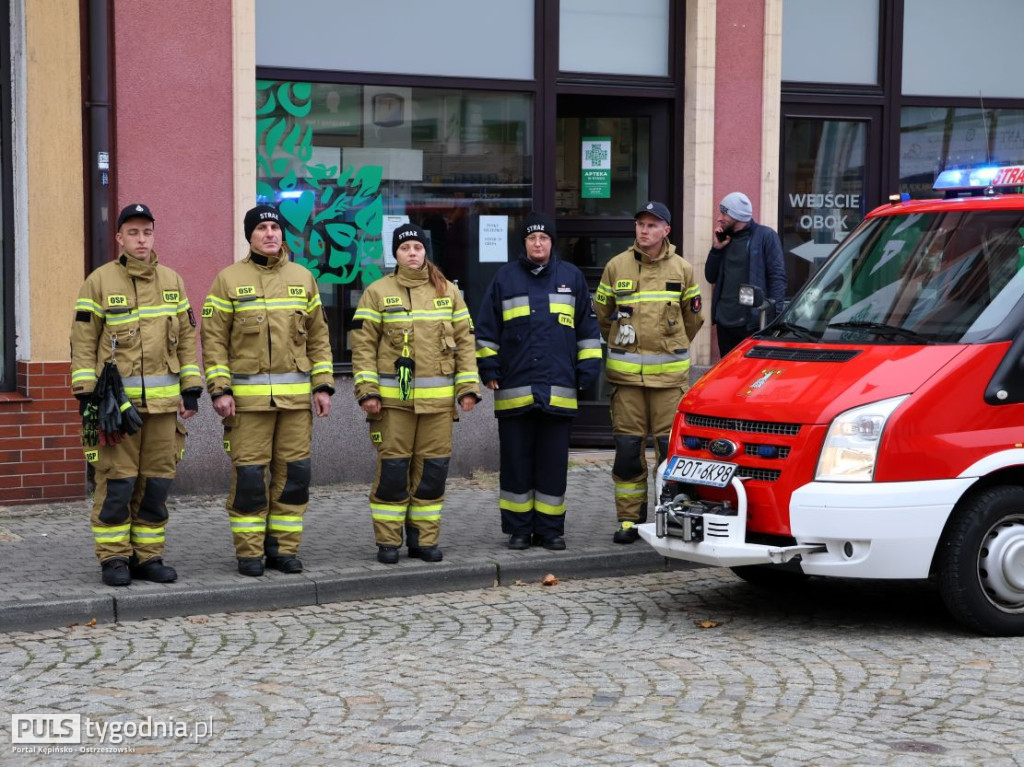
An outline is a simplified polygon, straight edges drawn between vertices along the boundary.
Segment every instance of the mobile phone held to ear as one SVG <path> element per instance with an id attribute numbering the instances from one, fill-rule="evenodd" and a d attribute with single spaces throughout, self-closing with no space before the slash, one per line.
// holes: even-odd
<path id="1" fill-rule="evenodd" d="M 718 242 L 723 242 L 727 239 L 727 235 L 722 231 L 716 230 L 714 233 L 715 237 Z"/>

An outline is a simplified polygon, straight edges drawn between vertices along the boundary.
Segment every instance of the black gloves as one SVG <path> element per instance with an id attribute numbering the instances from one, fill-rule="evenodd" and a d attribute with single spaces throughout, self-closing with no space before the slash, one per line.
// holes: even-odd
<path id="1" fill-rule="evenodd" d="M 198 411 L 199 407 L 198 403 L 203 389 L 196 387 L 184 390 L 181 393 L 182 400 L 185 410 L 190 411 Z"/>

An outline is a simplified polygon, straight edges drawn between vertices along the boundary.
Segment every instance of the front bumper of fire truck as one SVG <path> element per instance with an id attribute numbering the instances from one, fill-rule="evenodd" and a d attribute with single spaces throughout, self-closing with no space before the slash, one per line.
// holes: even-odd
<path id="1" fill-rule="evenodd" d="M 728 567 L 763 564 L 780 564 L 796 560 L 805 574 L 845 577 L 892 579 L 927 578 L 937 543 L 951 510 L 975 478 L 893 483 L 843 483 L 811 482 L 795 490 L 790 501 L 790 525 L 795 544 L 774 546 L 747 542 L 747 496 L 742 480 L 734 478 L 731 483 L 738 501 L 728 506 L 705 502 L 663 503 L 656 508 L 655 522 L 638 526 L 639 535 L 663 556 L 707 565 Z"/>

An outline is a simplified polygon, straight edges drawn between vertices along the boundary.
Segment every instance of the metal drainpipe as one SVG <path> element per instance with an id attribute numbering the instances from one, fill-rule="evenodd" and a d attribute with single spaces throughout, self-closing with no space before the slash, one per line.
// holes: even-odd
<path id="1" fill-rule="evenodd" d="M 88 252 L 87 264 L 90 271 L 109 261 L 113 252 L 111 202 L 113 195 L 113 175 L 111 171 L 111 66 L 110 11 L 109 0 L 85 0 L 87 6 L 88 56 L 86 63 L 87 98 L 85 102 L 86 122 L 88 132 L 86 157 L 88 214 L 87 226 Z"/>

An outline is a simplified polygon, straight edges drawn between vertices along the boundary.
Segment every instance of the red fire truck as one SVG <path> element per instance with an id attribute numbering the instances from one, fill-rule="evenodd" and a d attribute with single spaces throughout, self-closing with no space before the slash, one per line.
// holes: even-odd
<path id="1" fill-rule="evenodd" d="M 936 183 L 946 199 L 910 201 L 904 195 L 871 212 L 773 322 L 740 345 L 694 384 L 680 403 L 661 480 L 655 522 L 639 526 L 643 539 L 666 557 L 728 567 L 747 581 L 781 587 L 812 575 L 880 579 L 934 579 L 951 615 L 974 631 L 992 635 L 1024 635 L 1024 177 L 1024 166 L 943 172 Z"/>

